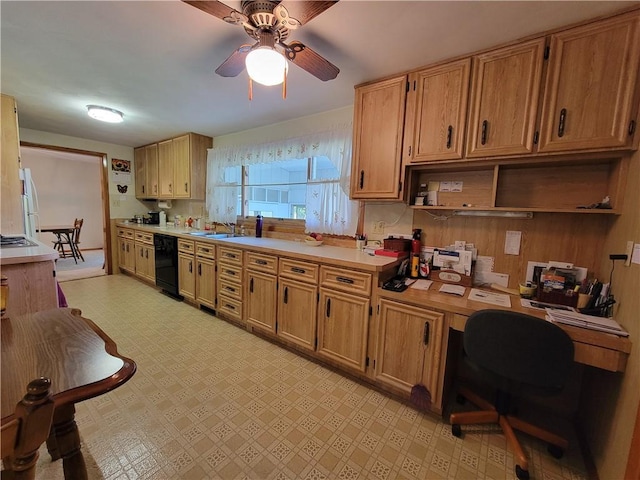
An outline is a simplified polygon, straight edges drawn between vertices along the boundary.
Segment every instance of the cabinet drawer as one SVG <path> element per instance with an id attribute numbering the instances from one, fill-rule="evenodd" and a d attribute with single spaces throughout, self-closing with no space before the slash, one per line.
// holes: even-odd
<path id="1" fill-rule="evenodd" d="M 279 259 L 279 272 L 280 276 L 308 283 L 312 283 L 316 284 L 318 281 L 318 276 L 319 266 L 315 264 L 304 262 L 283 258 Z"/>
<path id="2" fill-rule="evenodd" d="M 136 243 L 154 244 L 153 243 L 153 234 L 145 232 L 136 232 L 135 235 L 135 239 Z"/>
<path id="3" fill-rule="evenodd" d="M 237 282 L 230 280 L 227 278 L 220 277 L 218 280 L 218 294 L 223 295 L 233 298 L 237 300 L 242 300 L 242 292 L 243 288 L 242 285 Z"/>
<path id="4" fill-rule="evenodd" d="M 215 259 L 215 246 L 211 244 L 200 243 L 196 243 L 195 247 L 196 249 L 196 256 L 211 259 Z"/>
<path id="5" fill-rule="evenodd" d="M 194 253 L 195 249 L 194 241 L 186 240 L 182 239 L 178 239 L 178 250 L 179 252 L 188 253 Z"/>
<path id="6" fill-rule="evenodd" d="M 242 250 L 228 247 L 224 246 L 218 246 L 218 259 L 229 263 L 233 263 L 238 265 L 242 265 Z"/>
<path id="7" fill-rule="evenodd" d="M 220 294 L 218 300 L 218 304 L 216 312 L 237 321 L 242 321 L 242 302 L 222 294 Z"/>
<path id="8" fill-rule="evenodd" d="M 241 283 L 243 276 L 243 271 L 241 267 L 237 265 L 230 264 L 223 262 L 218 262 L 218 277 L 220 280 L 225 279 L 237 283 Z"/>
<path id="9" fill-rule="evenodd" d="M 261 271 L 266 273 L 277 274 L 278 266 L 278 258 L 274 256 L 261 254 L 253 252 L 245 252 L 245 264 L 247 268 L 254 270 Z"/>
<path id="10" fill-rule="evenodd" d="M 134 239 L 134 231 L 130 229 L 124 228 L 118 228 L 118 234 L 117 232 L 118 237 Z"/>
<path id="11" fill-rule="evenodd" d="M 371 291 L 371 283 L 372 279 L 371 274 L 362 272 L 352 271 L 347 271 L 332 267 L 322 266 L 320 270 L 320 282 L 321 286 L 352 293 L 369 295 Z"/>

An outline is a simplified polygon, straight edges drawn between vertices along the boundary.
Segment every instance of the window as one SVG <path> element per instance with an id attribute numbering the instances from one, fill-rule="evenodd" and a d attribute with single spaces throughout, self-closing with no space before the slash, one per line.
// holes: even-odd
<path id="1" fill-rule="evenodd" d="M 236 222 L 238 216 L 254 216 L 260 214 L 265 217 L 305 221 L 305 230 L 344 235 L 354 235 L 357 219 L 357 203 L 348 199 L 351 145 L 351 128 L 339 130 L 261 145 L 217 148 L 209 150 L 207 174 L 207 206 L 210 219 L 219 222 Z"/>

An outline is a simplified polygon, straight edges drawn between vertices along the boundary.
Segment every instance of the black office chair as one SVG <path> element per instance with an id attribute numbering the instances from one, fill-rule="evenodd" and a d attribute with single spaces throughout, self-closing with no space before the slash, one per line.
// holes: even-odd
<path id="1" fill-rule="evenodd" d="M 513 431 L 517 429 L 549 443 L 549 452 L 559 459 L 568 445 L 567 440 L 551 432 L 522 420 L 512 415 L 512 398 L 522 391 L 531 391 L 535 393 L 556 394 L 563 389 L 573 362 L 574 348 L 571 338 L 557 325 L 532 316 L 503 310 L 489 310 L 477 311 L 469 317 L 464 330 L 463 341 L 468 364 L 480 374 L 482 381 L 486 381 L 497 390 L 494 405 L 462 385 L 458 390 L 459 394 L 484 410 L 450 414 L 453 436 L 461 437 L 461 424 L 476 424 L 499 423 L 516 456 L 516 474 L 519 479 L 524 480 L 529 478 L 527 458 Z"/>

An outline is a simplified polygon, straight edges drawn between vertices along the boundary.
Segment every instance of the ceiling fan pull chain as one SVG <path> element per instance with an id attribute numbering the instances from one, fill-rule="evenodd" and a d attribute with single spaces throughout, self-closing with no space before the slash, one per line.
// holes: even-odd
<path id="1" fill-rule="evenodd" d="M 283 85 L 282 90 L 282 96 L 283 100 L 286 99 L 286 95 L 287 89 L 286 85 L 287 83 L 287 78 L 286 69 L 284 72 L 284 77 L 282 85 Z"/>
<path id="2" fill-rule="evenodd" d="M 253 96 L 252 81 L 252 80 L 249 76 L 249 86 L 248 93 L 249 101 L 252 101 Z"/>

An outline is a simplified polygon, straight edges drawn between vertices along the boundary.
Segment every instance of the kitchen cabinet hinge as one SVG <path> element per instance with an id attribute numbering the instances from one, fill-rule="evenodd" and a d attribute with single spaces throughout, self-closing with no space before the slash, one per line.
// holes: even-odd
<path id="1" fill-rule="evenodd" d="M 543 60 L 548 60 L 550 55 L 550 46 L 546 46 L 545 49 L 543 58 L 545 59 Z"/>
<path id="2" fill-rule="evenodd" d="M 539 136 L 539 131 L 536 131 L 534 134 L 533 140 L 533 144 L 537 145 L 538 144 Z"/>

